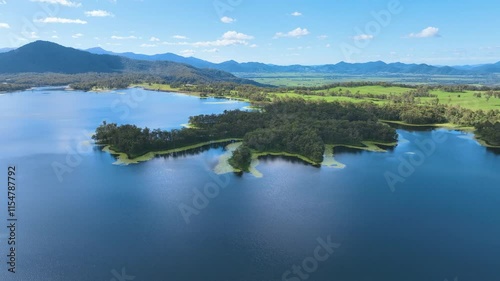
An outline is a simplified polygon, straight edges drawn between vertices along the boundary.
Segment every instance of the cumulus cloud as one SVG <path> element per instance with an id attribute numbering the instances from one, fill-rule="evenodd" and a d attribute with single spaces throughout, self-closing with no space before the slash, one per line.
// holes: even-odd
<path id="1" fill-rule="evenodd" d="M 52 4 L 58 4 L 63 6 L 72 7 L 80 7 L 81 5 L 81 3 L 74 2 L 67 0 L 31 0 L 32 2 L 36 2 Z"/>
<path id="2" fill-rule="evenodd" d="M 301 16 L 302 16 L 302 13 L 296 11 L 296 12 L 291 13 L 291 16 L 298 16 L 296 17 Z"/>
<path id="3" fill-rule="evenodd" d="M 243 33 L 239 33 L 235 31 L 229 31 L 225 33 L 224 33 L 222 37 L 223 39 L 232 40 L 250 40 L 254 38 L 253 36 L 247 35 Z"/>
<path id="4" fill-rule="evenodd" d="M 310 34 L 310 32 L 305 28 L 301 28 L 299 27 L 287 33 L 279 32 L 275 34 L 275 38 L 288 37 L 294 37 L 298 38 Z"/>
<path id="5" fill-rule="evenodd" d="M 52 23 L 71 24 L 87 24 L 87 22 L 79 19 L 70 19 L 64 18 L 50 17 L 46 17 L 48 18 L 37 19 L 36 22 L 45 23 Z"/>
<path id="6" fill-rule="evenodd" d="M 139 39 L 135 36 L 118 36 L 115 35 L 111 36 L 111 39 L 116 40 L 132 40 Z"/>
<path id="7" fill-rule="evenodd" d="M 9 29 L 10 27 L 10 25 L 6 23 L 0 23 L 0 29 L 3 29 L 1 28 L 5 29 Z"/>
<path id="8" fill-rule="evenodd" d="M 410 38 L 423 38 L 440 37 L 439 30 L 439 28 L 433 27 L 428 27 L 417 33 L 412 33 L 407 36 Z"/>
<path id="9" fill-rule="evenodd" d="M 140 47 L 145 48 L 150 48 L 155 47 L 158 45 L 154 44 L 141 44 Z"/>
<path id="10" fill-rule="evenodd" d="M 154 37 L 151 37 L 149 41 L 154 42 L 158 42 L 161 40 L 159 38 L 152 36 Z"/>
<path id="11" fill-rule="evenodd" d="M 321 35 L 317 37 L 318 39 L 323 40 L 327 39 L 329 37 L 326 35 Z"/>
<path id="12" fill-rule="evenodd" d="M 375 37 L 373 35 L 365 34 L 359 34 L 361 35 L 357 35 L 352 38 L 356 41 L 362 41 L 371 40 Z"/>
<path id="13" fill-rule="evenodd" d="M 90 11 L 86 11 L 85 14 L 86 16 L 91 17 L 111 17 L 115 16 L 111 13 L 107 11 L 101 10 L 94 10 Z"/>
<path id="14" fill-rule="evenodd" d="M 221 21 L 222 22 L 228 24 L 235 22 L 235 19 L 225 16 L 220 19 Z"/>
<path id="15" fill-rule="evenodd" d="M 220 39 L 213 41 L 208 41 L 196 42 L 192 44 L 193 46 L 198 47 L 211 47 L 209 46 L 216 47 L 236 45 L 247 45 L 249 44 L 248 40 L 250 40 L 254 39 L 254 37 L 246 34 L 237 32 L 235 31 L 229 31 L 225 33 L 224 33 Z"/>
<path id="16" fill-rule="evenodd" d="M 169 45 L 182 46 L 203 47 L 207 48 L 208 47 L 214 47 L 212 48 L 239 45 L 250 45 L 250 40 L 254 39 L 254 37 L 250 35 L 245 34 L 234 31 L 229 31 L 225 33 L 218 39 L 211 41 L 185 42 L 187 41 L 175 42 L 163 42 L 160 44 Z M 179 39 L 188 39 L 184 36 L 176 35 L 172 38 Z"/>
<path id="17" fill-rule="evenodd" d="M 79 39 L 77 38 L 83 37 L 83 34 L 79 33 L 72 35 L 72 38 Z"/>

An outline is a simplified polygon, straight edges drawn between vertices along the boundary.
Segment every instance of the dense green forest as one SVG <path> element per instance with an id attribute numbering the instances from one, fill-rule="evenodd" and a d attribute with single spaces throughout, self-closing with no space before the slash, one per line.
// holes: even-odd
<path id="1" fill-rule="evenodd" d="M 385 124 L 378 122 L 377 117 L 365 107 L 351 103 L 343 103 L 309 102 L 299 99 L 289 99 L 275 102 L 264 106 L 261 111 L 226 111 L 220 114 L 194 116 L 190 118 L 190 124 L 194 127 L 168 131 L 144 129 L 131 125 L 103 124 L 97 128 L 94 138 L 98 144 L 107 144 L 117 151 L 124 152 L 131 158 L 139 156 L 147 152 L 174 149 L 204 142 L 230 138 L 237 139 L 243 139 L 243 144 L 251 150 L 262 152 L 272 151 L 277 152 L 284 152 L 301 155 L 316 163 L 322 163 L 325 144 L 342 144 L 361 145 L 361 141 L 373 141 L 391 143 L 397 140 L 396 130 Z M 241 149 L 236 152 L 233 162 L 244 163 L 248 157 L 245 150 Z M 239 166 L 245 170 L 245 166 Z"/>
<path id="2" fill-rule="evenodd" d="M 397 141 L 395 129 L 379 121 L 384 120 L 400 121 L 410 124 L 436 124 L 448 122 L 459 125 L 476 127 L 481 138 L 489 144 L 496 145 L 500 144 L 500 111 L 475 111 L 467 109 L 436 104 L 415 106 L 411 104 L 399 103 L 391 103 L 380 106 L 370 103 L 329 102 L 320 101 L 314 102 L 289 98 L 265 104 L 260 111 L 226 111 L 222 114 L 202 115 L 190 117 L 191 128 L 185 128 L 178 130 L 164 131 L 159 129 L 139 128 L 133 125 L 103 124 L 97 128 L 94 138 L 97 143 L 110 145 L 115 150 L 126 153 L 131 159 L 148 152 L 175 149 L 206 142 L 224 139 L 243 139 L 243 146 L 234 152 L 231 164 L 241 170 L 247 170 L 251 156 L 251 151 L 262 152 L 285 152 L 303 156 L 315 163 L 322 163 L 325 144 L 361 145 L 363 141 L 390 143 Z"/>

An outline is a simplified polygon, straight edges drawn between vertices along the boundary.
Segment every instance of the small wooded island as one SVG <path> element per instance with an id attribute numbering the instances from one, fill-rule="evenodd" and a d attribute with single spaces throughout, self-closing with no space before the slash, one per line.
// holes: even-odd
<path id="1" fill-rule="evenodd" d="M 364 147 L 363 143 L 370 142 L 378 144 L 395 145 L 397 141 L 396 129 L 378 120 L 390 120 L 403 122 L 409 124 L 435 124 L 449 122 L 452 117 L 455 124 L 469 125 L 473 123 L 482 139 L 488 143 L 495 145 L 500 143 L 500 123 L 480 122 L 488 117 L 479 113 L 471 117 L 468 110 L 462 111 L 451 111 L 441 106 L 420 106 L 416 108 L 401 104 L 388 104 L 381 106 L 370 103 L 308 101 L 298 98 L 285 98 L 263 105 L 259 111 L 226 111 L 221 114 L 190 116 L 189 128 L 167 131 L 158 129 L 140 128 L 134 125 L 120 125 L 105 122 L 97 128 L 93 137 L 97 144 L 109 145 L 113 151 L 125 153 L 130 160 L 150 152 L 181 149 L 208 143 L 235 140 L 239 140 L 244 143 L 235 150 L 229 162 L 236 170 L 248 171 L 253 154 L 268 153 L 283 153 L 296 156 L 318 166 L 323 160 L 326 145 L 346 145 Z"/>

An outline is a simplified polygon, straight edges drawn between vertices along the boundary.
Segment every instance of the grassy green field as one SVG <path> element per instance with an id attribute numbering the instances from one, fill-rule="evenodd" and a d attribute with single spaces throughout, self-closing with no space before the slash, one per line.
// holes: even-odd
<path id="1" fill-rule="evenodd" d="M 500 85 L 500 77 L 496 75 L 486 77 L 457 76 L 435 75 L 395 75 L 377 76 L 355 75 L 350 75 L 334 73 L 232 73 L 239 77 L 256 81 L 260 83 L 282 87 L 292 87 L 301 86 L 308 87 L 325 85 L 342 82 L 358 82 L 363 81 L 401 83 L 418 85 L 419 84 L 459 84 L 482 85 Z"/>
<path id="2" fill-rule="evenodd" d="M 500 109 L 500 99 L 492 97 L 488 101 L 484 95 L 480 98 L 474 96 L 475 91 L 467 91 L 459 93 L 451 93 L 439 90 L 431 90 L 430 93 L 437 96 L 440 104 L 453 105 L 457 105 L 474 110 L 491 110 Z M 348 97 L 328 96 L 328 90 L 319 90 L 317 91 L 313 91 L 313 95 L 301 95 L 291 91 L 287 93 L 275 93 L 276 96 L 281 97 L 301 97 L 307 100 L 324 100 L 329 102 L 336 101 L 342 101 L 359 102 L 370 101 L 379 104 L 383 104 L 389 102 L 388 100 L 379 99 L 366 97 L 361 99 Z M 344 91 L 348 90 L 352 93 L 358 92 L 362 95 L 370 94 L 400 94 L 408 91 L 411 89 L 394 86 L 386 87 L 380 86 L 363 86 L 359 87 L 338 87 L 329 89 L 329 91 L 337 91 L 341 89 Z M 420 98 L 421 103 L 429 102 L 433 102 L 436 98 Z M 315 92 L 319 95 L 314 95 Z"/>
<path id="3" fill-rule="evenodd" d="M 340 96 L 329 96 L 328 92 L 338 92 L 341 88 L 343 92 L 348 90 L 352 93 L 358 93 L 362 95 L 375 94 L 375 95 L 386 94 L 401 94 L 412 89 L 396 86 L 383 87 L 385 86 L 362 86 L 358 87 L 337 87 L 324 90 L 313 90 L 311 95 L 303 95 L 290 91 L 285 93 L 275 92 L 269 93 L 281 97 L 285 97 L 302 98 L 315 101 L 322 100 L 329 102 L 335 101 L 362 102 L 368 101 L 380 105 L 389 102 L 389 100 L 366 97 L 367 98 L 355 98 Z M 430 93 L 437 96 L 440 104 L 453 105 L 458 105 L 464 108 L 475 110 L 491 110 L 500 109 L 500 99 L 492 97 L 488 100 L 484 95 L 480 98 L 474 96 L 474 94 L 483 92 L 467 91 L 459 93 L 452 93 L 439 90 L 431 90 Z M 133 86 L 142 87 L 151 90 L 155 90 L 177 92 L 183 92 L 178 88 L 173 88 L 169 85 L 163 84 L 138 84 Z M 419 98 L 421 103 L 429 103 L 434 102 L 435 98 Z M 199 93 L 193 92 L 184 92 L 184 93 L 192 95 L 199 96 Z"/>

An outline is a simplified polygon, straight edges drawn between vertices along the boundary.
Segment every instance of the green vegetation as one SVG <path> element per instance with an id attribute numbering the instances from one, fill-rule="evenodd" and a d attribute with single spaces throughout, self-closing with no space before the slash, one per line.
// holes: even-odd
<path id="1" fill-rule="evenodd" d="M 257 73 L 245 72 L 233 72 L 236 76 L 247 79 L 250 79 L 263 84 L 281 87 L 313 87 L 327 85 L 336 83 L 353 82 L 381 82 L 420 85 L 467 84 L 478 84 L 496 86 L 500 85 L 500 80 L 498 74 L 491 74 L 486 76 L 456 75 L 409 74 L 389 74 L 385 75 L 381 74 L 372 74 L 352 75 L 341 72 L 331 73 L 285 72 Z"/>
<path id="2" fill-rule="evenodd" d="M 395 142 L 397 136 L 394 129 L 387 125 L 379 122 L 369 106 L 349 103 L 330 103 L 322 102 L 316 103 L 306 102 L 300 99 L 278 101 L 265 105 L 262 111 L 247 112 L 243 111 L 228 111 L 218 115 L 203 115 L 190 117 L 191 128 L 168 131 L 144 129 L 131 125 L 102 124 L 96 131 L 94 138 L 98 144 L 110 145 L 112 150 L 124 153 L 131 159 L 145 154 L 152 151 L 161 151 L 229 138 L 234 139 L 243 138 L 243 147 L 235 151 L 231 159 L 234 166 L 241 170 L 248 170 L 250 157 L 254 153 L 287 153 L 293 155 L 299 155 L 311 163 L 318 165 L 323 161 L 323 154 L 325 150 L 325 143 L 341 143 L 361 146 L 363 141 L 390 142 Z"/>
<path id="3" fill-rule="evenodd" d="M 130 125 L 104 124 L 97 129 L 95 137 L 98 143 L 111 145 L 112 149 L 126 154 L 128 158 L 132 159 L 153 151 L 166 151 L 224 139 L 243 139 L 243 147 L 235 151 L 230 161 L 234 168 L 247 172 L 253 155 L 282 154 L 294 155 L 316 166 L 324 161 L 325 149 L 328 144 L 355 147 L 366 147 L 373 150 L 379 149 L 372 143 L 394 143 L 396 136 L 394 129 L 378 121 L 415 125 L 447 124 L 448 127 L 461 128 L 477 128 L 479 137 L 487 144 L 496 145 L 500 143 L 497 124 L 500 123 L 500 109 L 476 110 L 483 104 L 467 107 L 440 103 L 439 95 L 456 95 L 457 99 L 471 94 L 474 99 L 484 99 L 490 103 L 496 103 L 500 98 L 500 91 L 495 88 L 468 86 L 430 86 L 396 85 L 381 83 L 352 82 L 312 88 L 282 89 L 259 88 L 251 85 L 240 85 L 228 83 L 211 85 L 181 85 L 176 87 L 157 84 L 147 85 L 158 90 L 174 90 L 196 92 L 201 96 L 209 94 L 219 96 L 245 98 L 253 101 L 256 96 L 261 106 L 261 110 L 252 112 L 238 111 L 228 111 L 218 115 L 203 115 L 191 117 L 187 128 L 169 131 L 143 129 Z M 313 97 L 315 99 L 289 98 L 287 91 L 298 97 Z M 347 99 L 355 99 L 356 103 L 343 101 Z"/>
<path id="4" fill-rule="evenodd" d="M 480 135 L 481 139 L 485 140 L 487 145 L 492 146 L 496 146 L 496 147 L 500 146 L 500 122 L 492 123 L 488 121 L 480 124 L 476 124 L 477 132 Z"/>
<path id="5" fill-rule="evenodd" d="M 242 145 L 236 149 L 232 154 L 231 158 L 228 160 L 230 165 L 236 169 L 246 172 L 248 172 L 251 164 L 252 158 L 252 152 L 249 147 L 245 145 Z"/>

